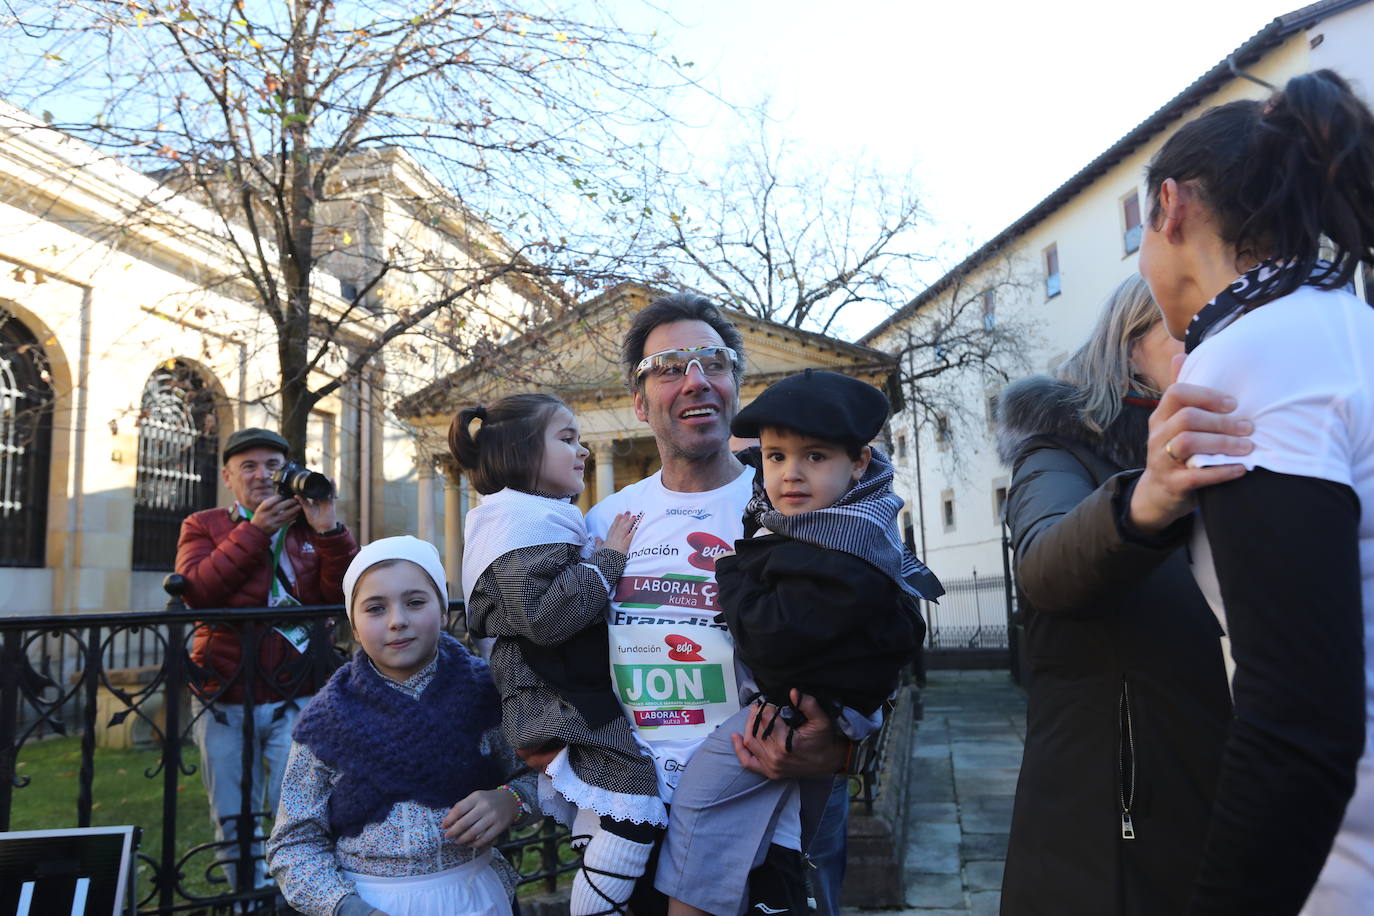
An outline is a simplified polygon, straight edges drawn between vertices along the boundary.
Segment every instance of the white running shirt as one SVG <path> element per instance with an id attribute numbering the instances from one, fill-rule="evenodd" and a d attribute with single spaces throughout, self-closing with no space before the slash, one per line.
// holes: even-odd
<path id="1" fill-rule="evenodd" d="M 752 475 L 746 467 L 733 482 L 715 490 L 691 493 L 668 490 L 661 482 L 661 471 L 602 500 L 586 515 L 589 534 L 604 538 L 616 515 L 626 510 L 641 516 L 620 581 L 610 602 L 608 622 L 612 626 L 663 625 L 700 644 L 699 628 L 726 635 L 726 627 L 713 621 L 719 610 L 714 571 L 715 557 L 734 550 L 734 542 L 743 535 L 742 512 L 752 492 Z M 695 722 L 646 726 L 631 719 L 636 731 L 653 754 L 659 771 L 662 799 L 668 803 L 686 764 L 704 738 Z M 734 677 L 733 646 L 728 649 L 729 657 L 717 660 Z M 738 695 L 725 697 L 731 713 L 739 708 Z M 613 678 L 623 703 L 626 687 Z M 690 737 L 673 738 L 673 731 L 693 733 Z M 674 648 L 664 645 L 665 656 Z"/>
<path id="2" fill-rule="evenodd" d="M 1189 463 L 1197 467 L 1242 462 L 1249 470 L 1260 466 L 1276 473 L 1333 481 L 1353 488 L 1362 508 L 1358 529 L 1365 636 L 1367 738 L 1355 789 L 1332 850 L 1303 911 L 1303 916 L 1353 916 L 1370 912 L 1374 898 L 1374 309 L 1349 293 L 1305 287 L 1262 306 L 1206 338 L 1187 359 L 1178 381 L 1207 386 L 1235 396 L 1238 415 L 1254 420 L 1254 449 L 1248 456 L 1196 455 Z M 1200 588 L 1226 632 L 1227 618 L 1203 525 L 1194 526 L 1193 567 Z M 1228 650 L 1226 657 L 1229 676 L 1234 669 Z"/>

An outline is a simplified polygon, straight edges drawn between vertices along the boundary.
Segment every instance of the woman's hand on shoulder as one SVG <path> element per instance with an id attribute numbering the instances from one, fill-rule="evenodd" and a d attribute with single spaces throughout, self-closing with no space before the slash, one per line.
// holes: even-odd
<path id="1" fill-rule="evenodd" d="M 452 807 L 441 823 L 445 836 L 461 844 L 479 850 L 491 846 L 515 821 L 518 811 L 516 799 L 511 792 L 503 788 L 474 791 Z"/>
<path id="2" fill-rule="evenodd" d="M 1149 444 L 1145 470 L 1135 485 L 1130 504 L 1130 523 L 1143 534 L 1156 534 L 1193 510 L 1196 489 L 1236 479 L 1244 475 L 1246 469 L 1241 463 L 1199 468 L 1188 468 L 1188 459 L 1199 454 L 1245 455 L 1253 451 L 1253 443 L 1246 437 L 1253 432 L 1253 424 L 1247 419 L 1231 416 L 1236 407 L 1235 399 L 1228 394 L 1206 387 L 1175 382 L 1165 392 L 1149 421 Z M 1182 355 L 1175 357 L 1174 374 L 1176 379 L 1184 360 Z"/>

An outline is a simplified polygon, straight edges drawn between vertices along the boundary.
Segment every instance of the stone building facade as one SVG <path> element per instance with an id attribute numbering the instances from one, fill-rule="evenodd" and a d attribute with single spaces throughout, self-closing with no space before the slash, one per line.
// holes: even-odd
<path id="1" fill-rule="evenodd" d="M 162 606 L 161 578 L 171 569 L 180 519 L 193 510 L 230 502 L 219 476 L 221 444 L 239 426 L 274 426 L 278 380 L 274 328 L 230 257 L 222 227 L 193 200 L 14 109 L 0 103 L 0 615 L 145 610 Z M 513 256 L 498 236 L 472 220 L 418 164 L 399 151 L 383 151 L 345 163 L 335 199 L 320 215 L 335 232 L 320 232 L 323 256 L 315 282 L 316 308 L 346 347 L 380 335 L 389 315 L 486 269 L 485 259 Z M 363 540 L 415 530 L 425 512 L 415 436 L 390 410 L 397 398 L 461 364 L 462 345 L 453 330 L 429 326 L 394 342 L 368 369 L 314 406 L 305 459 L 339 482 L 341 515 Z M 563 307 L 562 294 L 526 281 L 487 282 L 457 304 L 468 336 L 503 341 Z M 379 251 L 395 259 L 383 281 L 363 290 Z"/>

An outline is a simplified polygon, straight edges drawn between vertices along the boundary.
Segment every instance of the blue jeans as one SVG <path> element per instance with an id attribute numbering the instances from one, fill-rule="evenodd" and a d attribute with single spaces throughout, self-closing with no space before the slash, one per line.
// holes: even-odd
<path id="1" fill-rule="evenodd" d="M 846 866 L 849 801 L 849 776 L 837 776 L 808 851 L 808 857 L 814 867 L 811 876 L 816 894 L 818 916 L 838 916 L 840 909 L 840 897 Z"/>
<path id="2" fill-rule="evenodd" d="M 221 844 L 217 857 L 224 865 L 224 874 L 232 890 L 236 885 L 236 871 L 233 861 L 238 857 L 238 827 L 242 801 L 242 760 L 245 706 L 238 704 L 216 704 L 213 710 L 198 702 L 201 714 L 194 723 L 193 734 L 201 757 L 201 772 L 207 795 L 216 839 Z M 285 767 L 291 746 L 291 732 L 300 711 L 294 701 L 257 704 L 253 710 L 253 752 L 250 767 L 252 783 L 249 795 L 249 812 L 266 811 L 275 816 Z M 265 887 L 268 881 L 259 843 L 251 846 L 256 861 L 254 877 L 249 887 Z M 215 721 L 215 709 L 225 717 L 225 722 Z M 279 718 L 274 718 L 285 707 Z"/>

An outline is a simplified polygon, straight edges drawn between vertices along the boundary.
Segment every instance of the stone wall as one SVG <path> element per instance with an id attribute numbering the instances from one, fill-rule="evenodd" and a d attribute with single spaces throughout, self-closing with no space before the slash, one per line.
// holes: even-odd
<path id="1" fill-rule="evenodd" d="M 914 724 L 919 695 L 918 687 L 906 686 L 899 691 L 896 704 L 889 717 L 887 738 L 879 768 L 879 775 L 872 813 L 864 813 L 858 803 L 851 809 L 848 830 L 848 862 L 842 893 L 842 905 L 864 908 L 901 907 L 904 903 L 903 868 L 906 843 L 906 813 L 908 805 L 908 774 L 915 729 Z"/>

